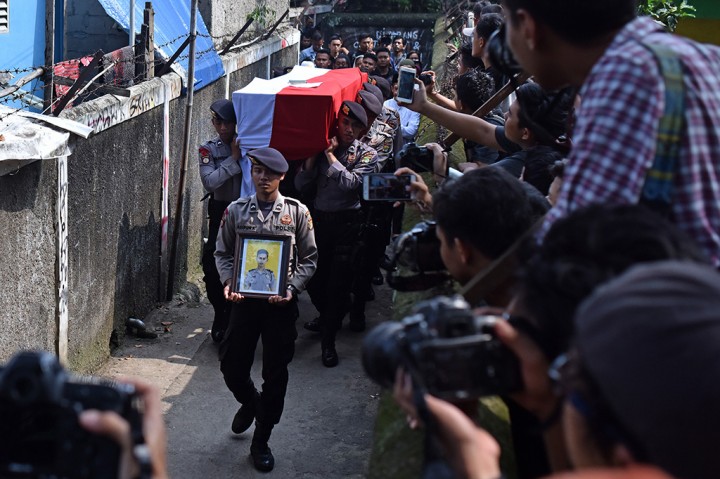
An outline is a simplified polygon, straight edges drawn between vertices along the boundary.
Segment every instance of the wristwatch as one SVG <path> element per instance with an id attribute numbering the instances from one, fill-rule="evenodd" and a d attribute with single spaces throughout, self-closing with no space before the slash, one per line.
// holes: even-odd
<path id="1" fill-rule="evenodd" d="M 289 286 L 288 284 L 287 290 L 291 292 L 293 299 L 297 299 L 299 292 L 296 287 L 291 284 Z"/>

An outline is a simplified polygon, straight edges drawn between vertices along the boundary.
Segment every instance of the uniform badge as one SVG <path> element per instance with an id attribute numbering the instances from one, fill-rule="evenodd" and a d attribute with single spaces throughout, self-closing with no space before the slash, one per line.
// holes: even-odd
<path id="1" fill-rule="evenodd" d="M 360 162 L 363 163 L 369 163 L 372 159 L 374 156 L 374 152 L 370 151 L 366 151 L 361 157 Z"/>
<path id="2" fill-rule="evenodd" d="M 313 229 L 313 221 L 310 213 L 307 209 L 305 212 L 305 214 L 307 221 L 308 229 L 311 230 Z"/>
<path id="3" fill-rule="evenodd" d="M 282 216 L 280 222 L 284 225 L 289 225 L 292 223 L 292 219 L 290 215 L 288 214 L 286 214 Z"/>
<path id="4" fill-rule="evenodd" d="M 226 221 L 226 218 L 228 214 L 229 209 L 227 208 L 226 208 L 222 216 L 219 229 L 222 229 Z"/>
<path id="5" fill-rule="evenodd" d="M 349 107 L 347 105 L 343 105 L 341 109 L 342 111 L 346 116 L 349 115 L 350 111 Z"/>
<path id="6" fill-rule="evenodd" d="M 199 153 L 201 158 L 201 162 L 204 164 L 208 164 L 210 161 L 210 157 L 211 155 L 210 150 L 204 147 L 199 148 Z"/>

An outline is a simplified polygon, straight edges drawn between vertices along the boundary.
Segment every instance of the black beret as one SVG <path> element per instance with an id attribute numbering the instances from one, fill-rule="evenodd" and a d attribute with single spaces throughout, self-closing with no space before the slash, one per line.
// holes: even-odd
<path id="1" fill-rule="evenodd" d="M 358 92 L 357 98 L 357 102 L 364 107 L 366 111 L 376 116 L 380 114 L 382 110 L 382 104 L 373 93 L 368 91 L 362 90 Z"/>
<path id="2" fill-rule="evenodd" d="M 366 82 L 362 85 L 364 90 L 369 92 L 371 93 L 377 98 L 381 105 L 384 101 L 384 99 L 383 94 L 380 88 L 369 82 Z"/>
<path id="3" fill-rule="evenodd" d="M 389 99 L 393 97 L 392 92 L 391 85 L 389 81 L 382 77 L 374 75 L 370 77 L 370 82 L 374 85 L 381 90 L 384 99 Z"/>
<path id="4" fill-rule="evenodd" d="M 217 100 L 211 104 L 210 109 L 211 110 L 213 119 L 222 120 L 228 122 L 236 123 L 237 121 L 234 109 L 233 104 L 230 100 L 222 99 L 221 100 Z"/>
<path id="5" fill-rule="evenodd" d="M 286 173 L 288 169 L 288 165 L 287 161 L 281 153 L 277 149 L 266 147 L 268 148 L 260 148 L 249 151 L 247 155 L 253 164 L 257 165 L 261 165 L 277 173 Z"/>
<path id="6" fill-rule="evenodd" d="M 364 108 L 359 104 L 355 102 L 346 100 L 342 104 L 340 109 L 340 113 L 344 114 L 352 119 L 359 121 L 364 127 L 367 127 L 368 120 L 366 112 Z"/>

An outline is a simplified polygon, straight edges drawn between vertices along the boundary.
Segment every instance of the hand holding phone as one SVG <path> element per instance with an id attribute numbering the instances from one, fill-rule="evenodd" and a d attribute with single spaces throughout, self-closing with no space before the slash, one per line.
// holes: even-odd
<path id="1" fill-rule="evenodd" d="M 398 86 L 398 91 L 396 101 L 404 103 L 412 103 L 415 86 L 416 69 L 408 66 L 404 66 L 399 69 Z"/>
<path id="2" fill-rule="evenodd" d="M 416 180 L 416 175 L 410 174 L 396 175 L 392 173 L 371 173 L 363 176 L 363 199 L 367 201 L 411 201 L 411 183 Z"/>

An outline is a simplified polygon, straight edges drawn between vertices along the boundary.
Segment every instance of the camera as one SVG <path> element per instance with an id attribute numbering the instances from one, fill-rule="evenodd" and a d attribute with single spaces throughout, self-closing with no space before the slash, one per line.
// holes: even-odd
<path id="1" fill-rule="evenodd" d="M 430 85 L 433 81 L 432 75 L 428 73 L 421 73 L 418 78 L 422 81 L 425 86 L 426 86 Z"/>
<path id="2" fill-rule="evenodd" d="M 0 370 L 0 478 L 117 479 L 121 451 L 119 444 L 109 438 L 92 434 L 81 427 L 78 421 L 78 414 L 88 409 L 116 412 L 129 422 L 133 439 L 138 443 L 142 442 L 142 417 L 134 387 L 94 378 L 71 378 L 52 354 L 45 352 L 21 352 L 12 358 L 8 364 Z"/>
<path id="3" fill-rule="evenodd" d="M 434 156 L 432 151 L 425 147 L 420 147 L 411 142 L 405 144 L 398 154 L 397 167 L 407 167 L 419 172 L 433 172 L 433 160 Z"/>
<path id="4" fill-rule="evenodd" d="M 399 291 L 416 291 L 425 290 L 451 280 L 440 255 L 440 242 L 436 234 L 436 223 L 432 221 L 424 221 L 415 225 L 411 230 L 397 237 L 392 247 L 390 271 L 387 278 L 389 287 Z"/>
<path id="5" fill-rule="evenodd" d="M 493 67 L 508 78 L 512 78 L 517 74 L 524 71 L 514 57 L 506 41 L 506 26 L 503 24 L 499 29 L 492 34 L 488 40 L 488 53 L 490 61 Z"/>
<path id="6" fill-rule="evenodd" d="M 442 296 L 418 304 L 409 315 L 399 322 L 385 322 L 372 329 L 364 340 L 362 350 L 362 364 L 368 376 L 383 387 L 392 387 L 396 370 L 401 366 L 412 375 L 415 381 L 432 395 L 447 400 L 473 399 L 485 396 L 511 393 L 522 389 L 519 361 L 514 355 L 494 334 L 493 325 L 502 318 L 491 316 L 474 315 L 466 301 L 459 296 L 449 297 Z"/>

